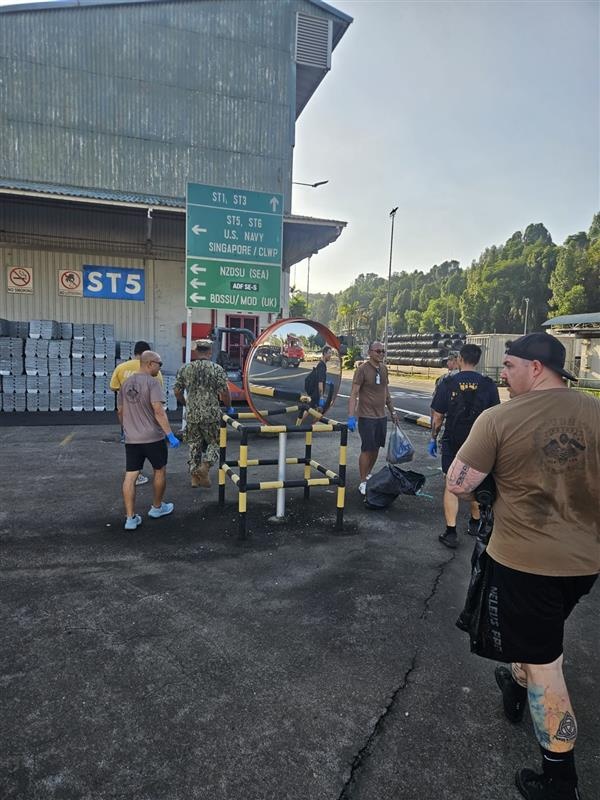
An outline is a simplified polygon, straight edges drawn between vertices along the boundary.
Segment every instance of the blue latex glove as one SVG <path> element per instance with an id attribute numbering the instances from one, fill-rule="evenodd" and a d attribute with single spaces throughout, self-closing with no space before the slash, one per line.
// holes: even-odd
<path id="1" fill-rule="evenodd" d="M 438 451 L 437 445 L 437 441 L 435 440 L 430 440 L 427 447 L 428 453 L 431 457 L 437 457 Z"/>
<path id="2" fill-rule="evenodd" d="M 231 415 L 235 414 L 235 410 L 234 407 L 231 406 L 227 408 L 226 413 L 226 414 L 231 416 Z"/>
<path id="3" fill-rule="evenodd" d="M 179 439 L 171 432 L 165 437 L 168 439 L 169 443 L 172 448 L 176 448 L 180 446 L 181 443 Z"/>
<path id="4" fill-rule="evenodd" d="M 348 429 L 352 432 L 356 431 L 357 425 L 357 418 L 354 416 L 349 416 L 347 421 Z"/>
<path id="5" fill-rule="evenodd" d="M 325 408 L 326 402 L 326 398 L 323 397 L 319 399 L 318 406 L 321 410 Z"/>

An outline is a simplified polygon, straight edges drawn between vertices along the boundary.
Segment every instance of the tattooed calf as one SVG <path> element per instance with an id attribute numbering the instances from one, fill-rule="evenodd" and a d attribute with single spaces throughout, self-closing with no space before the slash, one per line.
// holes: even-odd
<path id="1" fill-rule="evenodd" d="M 567 742 L 576 740 L 577 736 L 577 726 L 575 718 L 567 711 L 566 711 L 559 724 L 555 737 L 558 740 Z"/>

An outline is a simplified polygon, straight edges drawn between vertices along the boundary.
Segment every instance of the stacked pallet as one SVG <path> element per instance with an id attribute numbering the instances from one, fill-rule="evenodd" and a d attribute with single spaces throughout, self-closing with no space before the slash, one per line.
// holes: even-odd
<path id="1" fill-rule="evenodd" d="M 52 320 L 34 320 L 23 322 L 0 319 L 0 409 L 4 411 L 111 411 L 115 409 L 115 395 L 108 384 L 118 359 L 127 360 L 133 357 L 134 342 L 126 341 L 119 343 L 115 341 L 113 325 L 103 324 L 59 322 Z M 168 409 L 176 408 L 176 401 L 172 393 L 173 376 L 165 376 L 165 388 L 168 392 Z"/>

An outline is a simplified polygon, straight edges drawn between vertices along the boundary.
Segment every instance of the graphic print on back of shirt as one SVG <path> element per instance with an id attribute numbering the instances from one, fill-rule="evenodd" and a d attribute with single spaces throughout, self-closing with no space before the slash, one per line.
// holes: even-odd
<path id="1" fill-rule="evenodd" d="M 133 381 L 128 381 L 125 391 L 128 402 L 135 404 L 140 402 L 140 389 L 138 384 Z"/>
<path id="2" fill-rule="evenodd" d="M 548 421 L 536 431 L 536 443 L 541 451 L 541 456 L 542 469 L 546 472 L 553 474 L 560 474 L 572 469 L 578 471 L 585 468 L 586 437 L 582 425 L 574 419 L 556 419 Z"/>

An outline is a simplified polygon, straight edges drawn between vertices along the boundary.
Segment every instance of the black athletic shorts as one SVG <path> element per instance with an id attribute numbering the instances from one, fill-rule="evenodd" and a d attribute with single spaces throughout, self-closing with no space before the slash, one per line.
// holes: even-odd
<path id="1" fill-rule="evenodd" d="M 539 575 L 518 571 L 502 565 L 489 557 L 491 571 L 488 595 L 488 614 L 493 632 L 494 644 L 498 649 L 497 659 L 506 662 L 520 662 L 528 664 L 550 664 L 563 653 L 563 641 L 564 623 L 581 597 L 589 593 L 598 575 L 564 577 Z"/>
<path id="2" fill-rule="evenodd" d="M 358 429 L 361 439 L 361 452 L 374 452 L 385 445 L 387 430 L 387 417 L 377 418 L 358 417 Z"/>
<path id="3" fill-rule="evenodd" d="M 126 471 L 128 472 L 141 470 L 147 458 L 154 469 L 161 469 L 167 464 L 168 458 L 168 450 L 165 438 L 161 440 L 149 443 L 135 444 L 125 444 L 126 456 Z"/>
<path id="4" fill-rule="evenodd" d="M 452 448 L 449 442 L 442 440 L 441 447 L 441 459 L 442 473 L 446 475 L 452 463 L 456 456 L 457 451 Z"/>

